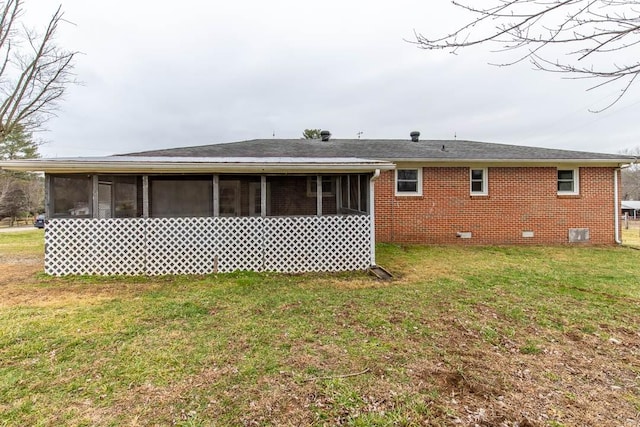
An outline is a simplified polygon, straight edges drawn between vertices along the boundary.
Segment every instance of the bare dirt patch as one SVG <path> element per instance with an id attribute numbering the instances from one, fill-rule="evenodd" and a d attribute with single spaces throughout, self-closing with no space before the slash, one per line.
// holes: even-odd
<path id="1" fill-rule="evenodd" d="M 42 257 L 32 256 L 19 257 L 15 256 L 0 255 L 0 286 L 23 283 L 37 273 L 42 271 L 43 267 L 43 262 Z"/>
<path id="2" fill-rule="evenodd" d="M 103 300 L 118 297 L 124 294 L 132 294 L 145 291 L 158 284 L 109 282 L 88 284 L 82 282 L 78 283 L 58 278 L 38 276 L 43 272 L 44 261 L 42 256 L 36 255 L 19 256 L 0 254 L 0 306 L 8 307 L 15 305 L 45 306 L 58 305 L 67 305 L 77 303 L 87 303 L 96 304 Z M 39 283 L 46 283 L 52 286 L 38 286 Z"/>

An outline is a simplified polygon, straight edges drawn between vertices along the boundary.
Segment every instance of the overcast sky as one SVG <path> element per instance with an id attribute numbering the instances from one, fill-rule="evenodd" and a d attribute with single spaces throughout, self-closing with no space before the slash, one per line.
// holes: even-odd
<path id="1" fill-rule="evenodd" d="M 613 153 L 640 145 L 640 83 L 612 108 L 596 115 L 587 110 L 605 107 L 620 88 L 608 87 L 586 93 L 589 82 L 562 79 L 558 76 L 533 70 L 527 63 L 501 69 L 487 64 L 504 59 L 484 47 L 453 54 L 420 50 L 404 40 L 412 40 L 414 31 L 439 36 L 460 22 L 460 13 L 448 0 L 338 1 L 235 0 L 230 2 L 185 0 L 178 1 L 116 0 L 105 1 L 61 0 L 66 18 L 74 24 L 61 27 L 58 43 L 68 49 L 81 51 L 76 67 L 77 78 L 84 84 L 70 88 L 56 117 L 47 124 L 48 131 L 37 136 L 48 142 L 40 148 L 44 157 L 99 156 L 145 150 L 263 138 L 299 138 L 305 128 L 329 129 L 336 138 L 386 138 L 409 138 L 409 131 L 420 130 L 422 139 L 460 139 Z M 49 0 L 25 0 L 26 20 L 44 25 L 59 3 Z"/>

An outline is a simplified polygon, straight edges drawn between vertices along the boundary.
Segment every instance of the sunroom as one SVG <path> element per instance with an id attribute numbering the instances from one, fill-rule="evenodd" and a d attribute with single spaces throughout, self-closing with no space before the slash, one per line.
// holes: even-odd
<path id="1" fill-rule="evenodd" d="M 45 172 L 47 223 L 45 230 L 45 272 L 54 275 L 81 274 L 109 275 L 116 274 L 205 274 L 238 270 L 294 272 L 364 270 L 375 264 L 373 182 L 382 170 L 394 169 L 394 164 L 383 161 L 349 158 L 150 158 L 114 156 L 102 158 L 44 159 L 4 162 L 0 166 L 7 169 Z"/>

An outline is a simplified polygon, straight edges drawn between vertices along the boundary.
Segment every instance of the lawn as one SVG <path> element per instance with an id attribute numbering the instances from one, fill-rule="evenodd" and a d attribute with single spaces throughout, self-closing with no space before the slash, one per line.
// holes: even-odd
<path id="1" fill-rule="evenodd" d="M 640 221 L 629 221 L 627 224 L 623 223 L 623 227 L 622 234 L 624 244 L 630 246 L 636 247 L 640 247 Z"/>
<path id="2" fill-rule="evenodd" d="M 394 281 L 380 282 L 363 273 L 291 275 L 242 273 L 206 276 L 89 278 L 55 278 L 42 275 L 42 231 L 35 231 L 0 235 L 0 425 L 142 426 L 153 425 L 207 426 L 212 425 L 408 425 L 553 426 L 597 425 L 638 426 L 640 415 L 640 251 L 626 247 L 431 247 L 378 245 L 378 261 L 395 275 Z"/>

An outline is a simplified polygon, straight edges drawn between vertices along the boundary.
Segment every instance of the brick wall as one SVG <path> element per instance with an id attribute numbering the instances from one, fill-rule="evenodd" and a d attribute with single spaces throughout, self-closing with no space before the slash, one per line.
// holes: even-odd
<path id="1" fill-rule="evenodd" d="M 375 185 L 376 241 L 381 242 L 444 244 L 567 244 L 569 228 L 589 228 L 591 244 L 614 244 L 614 200 L 613 167 L 580 167 L 579 172 L 579 196 L 558 196 L 557 191 L 557 167 L 489 167 L 488 172 L 488 196 L 471 196 L 469 188 L 469 167 L 424 167 L 422 176 L 423 196 L 394 196 L 394 171 L 383 172 Z M 470 232 L 472 237 L 467 240 L 456 236 L 460 232 Z M 523 237 L 524 231 L 533 233 L 533 237 Z"/>

